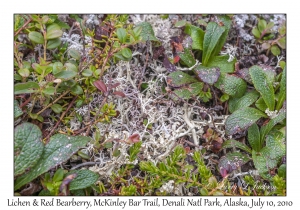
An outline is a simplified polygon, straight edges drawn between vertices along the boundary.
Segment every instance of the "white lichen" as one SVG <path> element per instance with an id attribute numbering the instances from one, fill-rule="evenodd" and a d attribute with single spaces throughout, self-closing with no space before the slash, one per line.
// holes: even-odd
<path id="1" fill-rule="evenodd" d="M 112 123 L 108 124 L 98 123 L 97 125 L 101 135 L 106 139 L 115 139 L 122 142 L 126 140 L 130 134 L 138 134 L 142 143 L 141 149 L 139 155 L 143 160 L 147 160 L 156 163 L 165 159 L 173 150 L 177 143 L 177 139 L 184 137 L 189 137 L 193 139 L 195 144 L 199 146 L 199 136 L 202 136 L 204 132 L 203 126 L 215 126 L 221 137 L 225 135 L 224 126 L 225 117 L 218 116 L 212 112 L 208 121 L 204 120 L 199 117 L 199 111 L 204 112 L 208 111 L 203 107 L 197 107 L 196 105 L 184 106 L 177 105 L 171 100 L 164 100 L 165 96 L 161 88 L 162 82 L 165 82 L 167 72 L 161 70 L 163 67 L 153 62 L 149 63 L 149 67 L 148 71 L 152 71 L 155 73 L 149 73 L 147 80 L 148 87 L 141 93 L 138 88 L 138 85 L 143 78 L 140 71 L 133 68 L 127 61 L 121 61 L 116 65 L 111 67 L 103 77 L 103 81 L 109 81 L 111 76 L 114 83 L 121 84 L 115 89 L 125 93 L 126 98 L 108 97 L 108 103 L 113 102 L 120 114 L 117 118 L 112 118 Z M 111 153 L 113 149 L 109 149 L 109 153 L 103 153 L 95 154 L 95 157 L 102 157 L 96 161 L 101 162 L 105 155 L 108 160 L 103 164 L 89 168 L 103 175 L 109 175 L 115 170 L 123 164 L 129 163 L 128 156 L 128 149 L 130 145 L 119 142 L 121 155 L 120 157 L 113 157 Z M 100 94 L 93 93 L 93 100 L 90 104 L 91 108 L 98 106 L 104 98 Z M 138 164 L 137 159 L 131 164 Z M 152 130 L 147 129 L 151 124 Z M 217 118 L 218 122 L 214 122 Z M 104 133 L 108 130 L 108 134 Z M 146 124 L 143 123 L 146 119 Z M 200 145 L 197 149 L 202 147 Z"/>
<path id="2" fill-rule="evenodd" d="M 265 111 L 266 114 L 272 119 L 278 116 L 278 111 L 277 110 L 271 111 L 270 111 L 268 107 Z"/>
<path id="3" fill-rule="evenodd" d="M 282 14 L 277 14 L 279 15 L 274 15 L 272 16 L 274 17 L 269 20 L 274 23 L 274 25 L 272 29 L 275 32 L 277 32 L 279 27 L 283 25 L 285 23 L 286 19 L 286 15 Z"/>
<path id="4" fill-rule="evenodd" d="M 226 61 L 230 62 L 233 61 L 235 57 L 237 54 L 237 47 L 234 46 L 227 43 L 226 43 L 224 47 L 225 49 L 225 51 L 221 51 L 221 53 L 220 51 L 221 55 L 227 55 L 225 54 L 229 55 L 229 59 Z"/>
<path id="5" fill-rule="evenodd" d="M 244 28 L 245 25 L 247 20 L 249 20 L 249 16 L 245 14 L 240 14 L 238 15 L 234 15 L 233 18 L 237 26 L 241 28 Z"/>

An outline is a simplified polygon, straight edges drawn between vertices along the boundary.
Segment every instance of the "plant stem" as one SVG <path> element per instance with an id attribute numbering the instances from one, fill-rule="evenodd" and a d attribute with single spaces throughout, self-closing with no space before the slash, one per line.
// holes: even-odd
<path id="1" fill-rule="evenodd" d="M 87 126 L 83 128 L 73 132 L 75 133 L 73 134 L 77 135 L 82 132 L 89 128 L 95 124 L 99 122 L 99 119 L 94 119 L 94 120 L 87 124 Z M 96 114 L 96 116 L 98 116 L 102 107 L 105 103 L 107 99 L 107 97 L 105 97 L 100 106 Z"/>
<path id="2" fill-rule="evenodd" d="M 44 108 L 37 113 L 37 115 L 41 114 L 41 113 L 54 104 L 64 96 L 70 92 L 68 91 L 65 92 L 61 95 L 55 100 L 51 103 L 49 104 Z"/>
<path id="3" fill-rule="evenodd" d="M 19 34 L 32 20 L 31 16 L 29 14 L 29 18 L 24 24 L 14 35 L 15 36 Z"/>
<path id="4" fill-rule="evenodd" d="M 59 121 L 57 122 L 51 131 L 47 136 L 45 139 L 48 141 L 50 137 L 54 132 L 55 130 L 61 122 L 64 117 L 69 110 L 73 105 L 78 97 L 79 96 L 75 96 L 73 100 L 71 102 L 67 108 L 60 117 Z"/>

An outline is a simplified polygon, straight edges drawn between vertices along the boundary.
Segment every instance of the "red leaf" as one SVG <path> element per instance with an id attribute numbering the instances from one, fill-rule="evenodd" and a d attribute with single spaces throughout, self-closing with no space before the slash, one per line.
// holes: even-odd
<path id="1" fill-rule="evenodd" d="M 136 143 L 140 141 L 140 137 L 139 134 L 134 134 L 129 137 L 129 141 L 132 143 Z"/>
<path id="2" fill-rule="evenodd" d="M 175 64 L 175 63 L 179 62 L 180 58 L 177 54 L 173 59 L 173 63 Z"/>
<path id="3" fill-rule="evenodd" d="M 123 98 L 127 96 L 122 92 L 120 91 L 116 91 L 114 92 L 113 93 L 113 94 L 119 96 Z"/>
<path id="4" fill-rule="evenodd" d="M 120 84 L 121 83 L 116 83 L 112 85 L 111 84 L 111 88 L 115 88 L 119 86 Z"/>
<path id="5" fill-rule="evenodd" d="M 220 169 L 220 173 L 222 176 L 223 177 L 224 177 L 228 174 L 226 169 L 221 167 Z"/>
<path id="6" fill-rule="evenodd" d="M 96 81 L 92 84 L 96 85 L 94 86 L 104 93 L 108 92 L 107 91 L 107 87 L 103 81 L 99 80 Z"/>

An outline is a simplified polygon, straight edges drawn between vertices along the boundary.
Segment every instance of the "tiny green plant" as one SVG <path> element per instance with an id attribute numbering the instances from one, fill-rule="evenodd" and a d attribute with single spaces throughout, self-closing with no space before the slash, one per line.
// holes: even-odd
<path id="1" fill-rule="evenodd" d="M 222 26 L 215 22 L 208 22 L 205 33 L 201 28 L 188 24 L 185 27 L 185 33 L 191 36 L 193 42 L 192 49 L 198 51 L 202 52 L 202 58 L 201 56 L 202 63 L 198 64 L 195 59 L 195 58 L 190 49 L 186 48 L 178 54 L 181 60 L 190 70 L 193 70 L 195 76 L 191 76 L 181 71 L 177 71 L 169 74 L 168 83 L 172 88 L 176 88 L 177 89 L 173 92 L 180 97 L 186 99 L 197 96 L 205 102 L 207 102 L 212 96 L 210 90 L 214 86 L 230 96 L 242 96 L 246 90 L 246 83 L 243 79 L 239 78 L 232 74 L 234 71 L 234 64 L 236 60 L 229 57 L 229 55 L 218 55 L 220 52 L 226 40 L 232 22 L 228 16 L 219 16 L 218 21 L 224 25 Z"/>
<path id="2" fill-rule="evenodd" d="M 200 152 L 193 152 L 193 158 L 195 162 L 195 165 L 184 164 L 184 161 L 187 156 L 186 152 L 182 146 L 177 146 L 172 154 L 167 158 L 166 162 L 160 162 L 156 164 L 149 161 L 140 163 L 141 170 L 149 174 L 150 182 L 155 182 L 151 177 L 159 176 L 163 181 L 162 183 L 158 182 L 157 184 L 161 184 L 155 187 L 160 187 L 167 182 L 174 179 L 175 185 L 182 183 L 186 184 L 187 188 L 196 187 L 199 191 L 199 195 L 225 195 L 228 193 L 223 190 L 226 181 L 225 179 L 221 182 L 218 183 L 216 179 L 212 174 L 205 164 L 201 156 Z M 166 195 L 170 195 L 171 192 L 166 192 L 165 191 Z"/>
<path id="3" fill-rule="evenodd" d="M 272 55 L 279 56 L 281 53 L 281 49 L 285 49 L 286 47 L 286 28 L 285 23 L 281 25 L 278 31 L 278 35 L 277 38 L 275 34 L 272 30 L 273 26 L 274 28 L 274 23 L 272 22 L 267 23 L 264 19 L 258 19 L 258 25 L 252 29 L 252 33 L 259 42 L 262 43 L 262 48 L 267 51 L 267 56 L 271 50 Z"/>
<path id="4" fill-rule="evenodd" d="M 64 174 L 64 170 L 62 169 L 58 169 L 55 173 L 52 179 L 50 173 L 46 173 L 44 176 L 44 179 L 42 181 L 42 185 L 48 190 L 50 195 L 55 196 L 57 196 L 59 193 L 59 189 L 62 183 Z"/>

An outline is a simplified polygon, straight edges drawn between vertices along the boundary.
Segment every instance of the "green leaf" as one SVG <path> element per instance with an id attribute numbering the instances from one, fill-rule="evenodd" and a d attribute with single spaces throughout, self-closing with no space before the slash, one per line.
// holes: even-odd
<path id="1" fill-rule="evenodd" d="M 280 35 L 285 35 L 286 33 L 286 26 L 284 25 L 282 25 L 279 29 L 278 31 Z"/>
<path id="2" fill-rule="evenodd" d="M 203 46 L 204 34 L 205 34 L 203 30 L 201 28 L 194 26 L 190 24 L 187 24 L 184 31 L 187 34 L 191 36 L 193 42 L 192 45 L 192 49 L 194 49 L 203 50 Z"/>
<path id="3" fill-rule="evenodd" d="M 274 27 L 274 22 L 269 22 L 266 27 L 265 30 L 266 31 L 269 33 L 272 28 Z"/>
<path id="4" fill-rule="evenodd" d="M 221 27 L 225 29 L 225 30 L 222 34 L 215 49 L 214 50 L 213 56 L 214 54 L 214 56 L 218 55 L 226 41 L 228 34 L 229 31 L 231 26 L 231 21 L 230 17 L 229 17 L 226 15 L 221 15 L 217 17 L 219 18 L 219 19 L 223 24 L 225 26 Z"/>
<path id="5" fill-rule="evenodd" d="M 259 118 L 263 117 L 267 117 L 264 113 L 256 109 L 248 107 L 245 107 L 234 112 L 226 119 L 225 126 L 226 134 L 228 135 L 232 135 L 240 131 L 245 130 L 258 120 Z"/>
<path id="6" fill-rule="evenodd" d="M 229 111 L 232 113 L 237 110 L 241 108 L 250 106 L 251 105 L 258 99 L 259 95 L 260 94 L 256 91 L 250 91 L 252 92 L 247 92 L 243 97 L 239 98 L 232 98 L 230 99 L 228 104 L 229 108 Z"/>
<path id="7" fill-rule="evenodd" d="M 278 131 L 276 131 L 267 136 L 266 143 L 266 147 L 263 148 L 259 153 L 253 150 L 252 155 L 253 161 L 256 168 L 259 172 L 259 173 L 262 177 L 270 180 L 272 177 L 268 174 L 269 170 L 275 168 L 279 162 L 281 158 L 285 155 L 285 152 L 286 148 L 284 142 L 284 137 L 282 133 Z"/>
<path id="8" fill-rule="evenodd" d="M 229 55 L 223 55 L 221 56 L 215 56 L 210 60 L 209 61 L 206 66 L 209 67 L 213 67 L 215 66 L 220 68 L 221 73 L 232 73 L 236 70 L 235 69 L 236 58 L 235 57 L 232 61 L 228 62 L 229 58 Z"/>
<path id="9" fill-rule="evenodd" d="M 252 34 L 256 37 L 255 38 L 259 39 L 261 35 L 260 31 L 256 28 L 258 27 L 254 27 L 252 30 Z"/>
<path id="10" fill-rule="evenodd" d="M 260 151 L 263 145 L 262 146 L 261 141 L 259 129 L 256 123 L 253 124 L 253 125 L 249 127 L 248 132 L 248 141 L 252 148 L 254 150 L 258 152 Z"/>
<path id="11" fill-rule="evenodd" d="M 14 100 L 14 118 L 17 118 L 23 114 L 23 113 L 20 107 L 19 108 L 19 104 L 17 100 Z"/>
<path id="12" fill-rule="evenodd" d="M 132 57 L 132 51 L 128 48 L 123 48 L 121 51 L 122 57 L 123 55 L 126 59 L 130 60 Z"/>
<path id="13" fill-rule="evenodd" d="M 273 45 L 271 48 L 271 51 L 274 56 L 276 56 L 280 55 L 280 49 L 277 45 Z"/>
<path id="14" fill-rule="evenodd" d="M 230 96 L 228 94 L 224 93 L 220 98 L 220 100 L 222 103 L 230 99 L 229 98 Z"/>
<path id="15" fill-rule="evenodd" d="M 37 115 L 37 118 L 35 118 L 41 122 L 45 121 L 44 120 L 44 119 L 41 115 Z"/>
<path id="16" fill-rule="evenodd" d="M 43 92 L 45 94 L 50 95 L 54 95 L 55 93 L 55 88 L 53 87 L 48 87 L 44 89 Z"/>
<path id="17" fill-rule="evenodd" d="M 260 131 L 261 141 L 263 143 L 265 137 L 272 129 L 275 125 L 283 121 L 286 117 L 286 111 L 285 107 L 282 107 L 282 108 L 279 112 L 277 116 L 270 120 L 267 125 L 262 126 Z"/>
<path id="18" fill-rule="evenodd" d="M 56 74 L 62 71 L 63 69 L 63 64 L 60 62 L 55 62 L 53 65 L 53 74 Z"/>
<path id="19" fill-rule="evenodd" d="M 136 40 L 139 40 L 140 35 L 142 31 L 142 27 L 140 26 L 138 26 L 133 29 L 134 37 Z"/>
<path id="20" fill-rule="evenodd" d="M 278 176 L 282 177 L 282 178 L 286 179 L 286 164 L 282 164 L 278 169 Z"/>
<path id="21" fill-rule="evenodd" d="M 179 20 L 181 21 L 177 21 L 175 24 L 175 27 L 182 27 L 186 25 L 187 21 L 185 20 Z"/>
<path id="22" fill-rule="evenodd" d="M 80 189 L 78 190 L 72 190 L 71 193 L 73 196 L 86 196 L 85 191 L 84 189 Z"/>
<path id="23" fill-rule="evenodd" d="M 251 154 L 252 152 L 250 148 L 248 146 L 233 139 L 231 139 L 226 141 L 222 144 L 222 148 L 238 148 L 243 150 Z"/>
<path id="24" fill-rule="evenodd" d="M 275 131 L 270 132 L 268 136 L 267 134 L 266 141 L 266 148 L 270 149 L 270 153 L 268 158 L 272 159 L 272 161 L 276 161 L 275 166 L 276 168 L 277 164 L 278 163 L 279 163 L 281 159 L 286 153 L 285 137 L 284 134 L 279 131 L 273 130 Z"/>
<path id="25" fill-rule="evenodd" d="M 40 192 L 38 195 L 39 196 L 51 196 L 51 194 L 49 190 L 48 189 L 44 189 L 41 191 Z"/>
<path id="26" fill-rule="evenodd" d="M 91 159 L 91 157 L 88 152 L 88 150 L 87 152 L 84 148 L 83 150 L 78 151 L 78 155 L 82 158 L 87 160 Z"/>
<path id="27" fill-rule="evenodd" d="M 77 66 L 72 63 L 65 63 L 64 65 L 66 68 L 66 70 L 70 70 L 76 72 L 77 74 L 78 70 Z"/>
<path id="28" fill-rule="evenodd" d="M 14 135 L 14 175 L 16 176 L 21 174 L 25 172 L 26 169 L 31 168 L 36 165 L 36 164 L 40 158 L 43 152 L 44 146 L 42 142 L 42 134 L 40 130 L 36 125 L 27 122 L 20 125 L 19 125 L 15 128 Z"/>
<path id="29" fill-rule="evenodd" d="M 68 52 L 71 57 L 77 60 L 80 60 L 81 56 L 79 52 L 78 51 L 74 49 L 70 49 Z"/>
<path id="30" fill-rule="evenodd" d="M 105 142 L 103 146 L 104 146 L 104 148 L 108 149 L 113 147 L 113 144 L 110 140 L 109 142 Z"/>
<path id="31" fill-rule="evenodd" d="M 220 27 L 217 23 L 213 22 L 209 22 L 207 26 L 205 36 L 204 34 L 203 51 L 202 64 L 205 66 L 214 54 L 213 53 L 215 49 L 219 48 L 217 46 L 221 36 L 224 33 L 225 29 L 225 28 Z"/>
<path id="32" fill-rule="evenodd" d="M 113 54 L 116 59 L 117 57 L 117 59 L 126 61 L 127 59 L 122 55 L 121 51 L 118 52 Z"/>
<path id="33" fill-rule="evenodd" d="M 278 110 L 282 107 L 283 103 L 286 99 L 286 68 L 284 68 L 282 73 L 282 77 L 280 83 L 280 88 L 279 92 L 278 99 L 276 106 L 276 110 Z"/>
<path id="34" fill-rule="evenodd" d="M 40 87 L 39 87 L 38 83 L 34 82 L 28 82 L 26 83 L 19 83 L 14 85 L 14 94 L 32 93 L 36 92 L 38 91 Z"/>
<path id="35" fill-rule="evenodd" d="M 65 64 L 66 70 L 59 71 L 58 73 L 54 73 L 54 75 L 56 78 L 63 79 L 67 80 L 72 78 L 76 76 L 78 71 L 77 67 L 73 64 L 71 63 L 67 63 Z M 59 64 L 58 69 L 60 66 Z"/>
<path id="36" fill-rule="evenodd" d="M 63 179 L 64 174 L 64 170 L 60 168 L 55 172 L 55 173 L 53 177 L 53 181 L 56 182 L 62 181 Z"/>
<path id="37" fill-rule="evenodd" d="M 261 94 L 264 100 L 270 111 L 273 111 L 275 106 L 275 98 L 273 86 L 272 82 L 269 79 L 267 74 L 261 67 L 257 66 L 252 66 L 249 70 L 255 89 Z"/>
<path id="38" fill-rule="evenodd" d="M 223 73 L 222 72 L 217 82 L 214 84 L 217 88 L 226 93 L 229 95 L 236 97 L 241 97 L 245 92 L 247 88 L 247 86 L 246 82 L 242 79 L 235 76 Z"/>
<path id="39" fill-rule="evenodd" d="M 83 70 L 82 75 L 86 77 L 88 77 L 92 76 L 93 73 L 92 70 L 88 69 L 84 69 L 86 70 Z"/>
<path id="40" fill-rule="evenodd" d="M 54 49 L 61 45 L 61 39 L 59 38 L 55 38 L 57 39 L 52 39 L 47 41 L 47 49 Z"/>
<path id="41" fill-rule="evenodd" d="M 14 74 L 14 80 L 19 81 L 23 80 L 22 79 L 22 77 L 18 74 Z"/>
<path id="42" fill-rule="evenodd" d="M 196 62 L 192 53 L 191 50 L 190 51 L 187 47 L 186 49 L 185 47 L 184 52 L 178 53 L 180 58 L 186 66 L 190 67 L 194 66 Z"/>
<path id="43" fill-rule="evenodd" d="M 96 182 L 98 180 L 99 176 L 98 174 L 89 170 L 88 170 L 82 169 L 84 170 L 72 171 L 70 172 L 73 173 L 75 172 L 77 174 L 76 178 L 75 178 L 71 181 L 69 189 L 72 190 L 84 189 L 90 186 Z"/>
<path id="44" fill-rule="evenodd" d="M 259 19 L 258 22 L 258 30 L 262 33 L 265 29 L 267 26 L 267 24 L 265 20 L 263 19 Z"/>
<path id="45" fill-rule="evenodd" d="M 200 194 L 203 196 L 205 196 L 209 195 L 208 190 L 205 188 L 201 188 L 200 190 Z"/>
<path id="46" fill-rule="evenodd" d="M 24 69 L 19 69 L 18 72 L 21 76 L 26 78 L 27 77 L 30 75 L 30 71 L 26 68 L 22 68 Z"/>
<path id="47" fill-rule="evenodd" d="M 265 35 L 263 38 L 263 40 L 270 40 L 274 38 L 276 36 L 273 34 L 267 34 L 269 35 Z"/>
<path id="48" fill-rule="evenodd" d="M 260 110 L 264 112 L 266 112 L 264 111 L 268 108 L 265 102 L 261 96 L 255 103 L 255 106 Z"/>
<path id="49" fill-rule="evenodd" d="M 33 31 L 29 33 L 28 36 L 30 40 L 38 44 L 44 44 L 44 38 L 42 34 L 38 32 L 34 31 Z"/>
<path id="50" fill-rule="evenodd" d="M 46 39 L 48 40 L 57 38 L 61 37 L 63 33 L 60 26 L 57 24 L 54 23 L 50 25 L 47 28 Z"/>
<path id="51" fill-rule="evenodd" d="M 183 99 L 189 99 L 193 96 L 195 97 L 201 92 L 203 87 L 203 83 L 201 82 L 197 82 L 190 84 L 186 86 L 180 88 L 173 91 L 177 96 Z"/>
<path id="52" fill-rule="evenodd" d="M 40 175 L 46 172 L 52 168 L 67 160 L 76 152 L 81 148 L 85 146 L 91 139 L 90 137 L 78 136 L 69 136 L 61 134 L 56 134 L 50 138 L 49 143 L 45 146 L 44 151 L 41 157 L 38 162 L 28 173 L 21 176 L 16 179 L 14 189 L 15 191 L 27 183 L 31 181 Z"/>
<path id="53" fill-rule="evenodd" d="M 70 29 L 70 27 L 67 23 L 63 22 L 58 19 L 55 19 L 54 23 L 58 24 L 62 29 Z"/>
<path id="54" fill-rule="evenodd" d="M 192 83 L 197 82 L 197 79 L 185 73 L 180 71 L 175 71 L 177 72 L 172 72 L 172 73 L 168 75 L 167 80 L 167 84 L 171 86 L 172 87 L 179 87 Z"/>
<path id="55" fill-rule="evenodd" d="M 70 70 L 64 70 L 56 74 L 54 74 L 55 77 L 61 79 L 65 79 L 67 80 L 72 78 L 76 76 L 77 74 L 78 73 Z"/>
<path id="56" fill-rule="evenodd" d="M 202 19 L 198 19 L 197 22 L 198 24 L 206 27 L 207 26 L 207 22 L 206 21 Z"/>
<path id="57" fill-rule="evenodd" d="M 265 146 L 261 151 L 262 152 L 257 152 L 254 150 L 252 150 L 252 157 L 255 167 L 258 171 L 260 175 L 261 176 L 266 179 L 270 179 L 272 177 L 267 173 L 269 172 L 269 168 L 267 167 L 266 166 L 267 161 L 265 156 L 263 155 L 269 152 Z"/>
<path id="58" fill-rule="evenodd" d="M 62 106 L 58 104 L 53 104 L 51 107 L 52 110 L 57 114 L 58 114 L 62 112 Z"/>
<path id="59" fill-rule="evenodd" d="M 142 41 L 149 41 L 147 40 L 154 41 L 160 41 L 155 37 L 154 32 L 150 23 L 146 22 L 143 22 L 138 25 L 139 26 L 142 28 L 141 34 L 140 32 L 140 35 L 142 39 Z"/>
<path id="60" fill-rule="evenodd" d="M 284 38 L 279 39 L 277 43 L 279 47 L 281 47 L 283 49 L 287 48 L 286 47 L 286 37 L 282 37 Z"/>
<path id="61" fill-rule="evenodd" d="M 116 31 L 117 36 L 119 40 L 121 43 L 125 43 L 126 42 L 127 34 L 126 30 L 123 28 L 118 28 Z"/>
<path id="62" fill-rule="evenodd" d="M 211 85 L 213 85 L 218 79 L 220 75 L 220 69 L 217 67 L 205 67 L 201 65 L 197 66 L 195 70 L 194 70 L 196 74 L 202 81 Z"/>
<path id="63" fill-rule="evenodd" d="M 71 92 L 77 95 L 79 95 L 83 94 L 83 90 L 81 86 L 77 84 L 71 88 Z"/>

